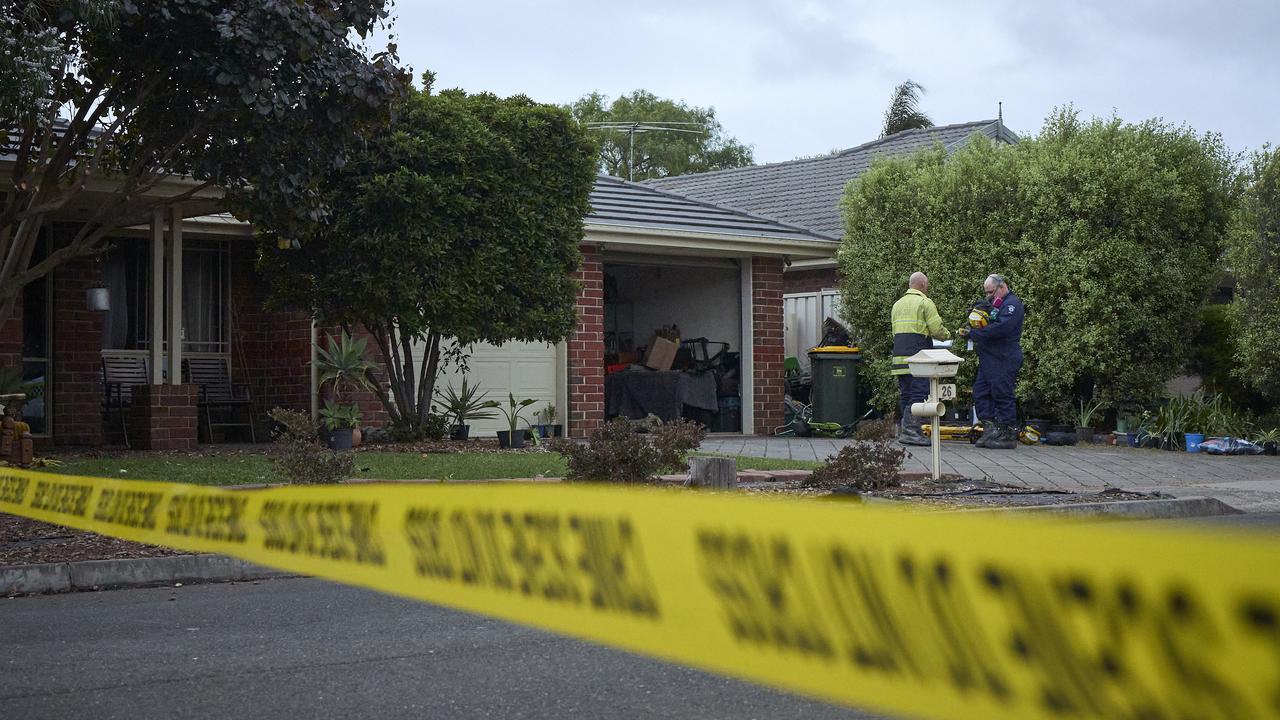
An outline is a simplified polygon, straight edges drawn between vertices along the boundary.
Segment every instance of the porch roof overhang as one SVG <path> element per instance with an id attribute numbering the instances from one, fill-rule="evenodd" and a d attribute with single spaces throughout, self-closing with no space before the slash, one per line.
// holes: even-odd
<path id="1" fill-rule="evenodd" d="M 224 190 L 215 186 L 200 188 L 205 184 L 187 176 L 172 175 L 160 179 L 155 185 L 131 200 L 127 200 L 119 223 L 122 227 L 149 223 L 154 202 L 174 198 L 181 198 L 175 205 L 184 219 L 225 212 Z M 121 179 L 109 175 L 88 178 L 81 189 L 76 191 L 64 206 L 49 215 L 52 220 L 67 222 L 89 222 L 104 203 L 118 201 L 122 194 Z M 5 174 L 13 168 L 12 157 L 2 157 L 0 161 L 0 176 Z"/>

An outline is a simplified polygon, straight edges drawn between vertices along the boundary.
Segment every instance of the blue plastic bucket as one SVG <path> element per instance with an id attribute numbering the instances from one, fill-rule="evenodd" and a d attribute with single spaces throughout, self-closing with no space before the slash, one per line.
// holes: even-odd
<path id="1" fill-rule="evenodd" d="M 1190 453 L 1196 453 L 1200 451 L 1200 446 L 1206 437 L 1202 434 L 1192 433 L 1185 433 L 1185 441 L 1186 451 Z"/>

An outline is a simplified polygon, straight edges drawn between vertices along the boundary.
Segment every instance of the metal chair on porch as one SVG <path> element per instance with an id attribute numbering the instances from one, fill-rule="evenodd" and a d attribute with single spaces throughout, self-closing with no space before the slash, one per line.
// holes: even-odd
<path id="1" fill-rule="evenodd" d="M 253 404 L 248 385 L 232 382 L 229 357 L 191 357 L 182 359 L 184 382 L 197 384 L 199 388 L 198 406 L 205 430 L 207 441 L 212 443 L 214 428 L 247 427 L 251 441 L 257 443 L 253 422 Z M 237 421 L 236 417 L 239 412 L 243 412 L 243 421 Z M 218 415 L 219 422 L 214 423 L 215 411 Z"/>
<path id="2" fill-rule="evenodd" d="M 132 386 L 150 383 L 149 365 L 146 356 L 133 353 L 122 353 L 103 351 L 101 357 L 104 394 L 102 401 L 103 418 L 108 420 L 113 410 L 117 413 L 125 447 L 131 448 L 128 433 L 128 414 L 132 399 Z"/>

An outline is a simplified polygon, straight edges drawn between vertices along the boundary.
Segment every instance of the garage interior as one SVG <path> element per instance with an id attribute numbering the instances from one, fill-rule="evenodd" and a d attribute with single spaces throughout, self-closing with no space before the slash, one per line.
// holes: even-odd
<path id="1" fill-rule="evenodd" d="M 654 414 L 665 422 L 683 417 L 703 424 L 710 432 L 733 433 L 742 432 L 742 270 L 739 261 L 726 258 L 659 258 L 606 256 L 603 268 L 604 282 L 605 420 L 620 416 L 638 420 Z"/>

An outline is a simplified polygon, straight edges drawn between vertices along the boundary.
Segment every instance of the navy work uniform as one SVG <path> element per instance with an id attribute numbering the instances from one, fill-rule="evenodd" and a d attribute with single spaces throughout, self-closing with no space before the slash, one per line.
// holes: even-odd
<path id="1" fill-rule="evenodd" d="M 979 365 L 973 391 L 976 412 L 980 418 L 994 418 L 1001 427 L 1014 427 L 1018 424 L 1015 394 L 1017 375 L 1023 363 L 1023 356 L 1020 345 L 1026 307 L 1011 290 L 1001 299 L 999 307 L 993 308 L 989 324 L 984 327 L 971 329 L 969 334 L 979 359 Z"/>

